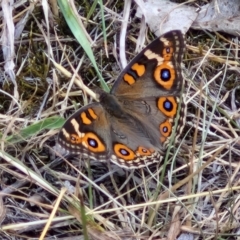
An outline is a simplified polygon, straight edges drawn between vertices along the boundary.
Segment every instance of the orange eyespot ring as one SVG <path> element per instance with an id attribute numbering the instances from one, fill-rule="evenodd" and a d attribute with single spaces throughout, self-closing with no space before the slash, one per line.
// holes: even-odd
<path id="1" fill-rule="evenodd" d="M 136 156 L 133 150 L 132 150 L 123 144 L 117 143 L 113 145 L 114 152 L 117 156 L 118 157 L 124 159 L 126 161 L 133 160 L 137 157 Z"/>
<path id="2" fill-rule="evenodd" d="M 105 145 L 102 142 L 98 137 L 97 135 L 91 132 L 87 132 L 89 133 L 86 133 L 82 139 L 82 144 L 87 146 L 85 147 L 88 148 L 90 151 L 95 152 L 104 152 L 106 149 Z"/>
<path id="3" fill-rule="evenodd" d="M 169 137 L 172 131 L 172 125 L 169 120 L 164 121 L 166 122 L 161 123 L 159 127 L 161 135 L 165 137 Z"/>
<path id="4" fill-rule="evenodd" d="M 72 134 L 70 135 L 68 140 L 73 144 L 80 144 L 82 142 L 82 138 L 80 137 L 76 134 Z"/>
<path id="5" fill-rule="evenodd" d="M 170 61 L 172 57 L 173 53 L 173 51 L 174 51 L 172 47 L 170 47 L 168 46 L 164 48 L 162 53 L 163 55 L 164 60 L 166 61 Z"/>
<path id="6" fill-rule="evenodd" d="M 172 62 L 168 61 L 169 62 L 165 62 L 158 66 L 156 68 L 154 72 L 154 78 L 156 82 L 164 88 L 168 90 L 170 90 L 172 87 L 174 83 L 176 76 L 175 71 L 172 65 Z"/>
<path id="7" fill-rule="evenodd" d="M 72 144 L 77 145 L 82 145 L 86 148 L 93 152 L 98 152 L 96 153 L 103 152 L 106 150 L 105 144 L 104 146 L 103 142 L 96 136 L 97 135 L 91 132 L 87 132 L 89 133 L 83 134 L 83 137 L 78 136 L 77 134 L 71 134 L 69 139 Z"/>
<path id="8" fill-rule="evenodd" d="M 158 97 L 157 106 L 158 108 L 165 116 L 173 118 L 176 115 L 177 111 L 177 107 L 178 107 L 176 99 L 173 97 L 160 97 L 159 99 Z"/>
<path id="9" fill-rule="evenodd" d="M 154 152 L 154 150 L 152 149 L 148 149 L 141 146 L 139 148 L 138 146 L 137 153 L 138 153 L 143 156 L 149 156 L 153 154 Z"/>

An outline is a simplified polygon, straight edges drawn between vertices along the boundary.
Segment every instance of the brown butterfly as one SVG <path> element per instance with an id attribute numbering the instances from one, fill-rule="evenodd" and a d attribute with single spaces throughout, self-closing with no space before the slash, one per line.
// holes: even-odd
<path id="1" fill-rule="evenodd" d="M 137 55 L 120 74 L 109 93 L 103 91 L 100 93 L 99 102 L 89 104 L 81 108 L 70 117 L 66 122 L 59 133 L 58 140 L 60 145 L 71 153 L 80 154 L 99 161 L 104 161 L 109 160 L 122 167 L 129 168 L 138 168 L 146 166 L 155 162 L 160 162 L 164 154 L 170 138 L 174 125 L 177 124 L 177 135 L 179 135 L 184 126 L 185 112 L 185 107 L 184 100 L 180 101 L 180 97 L 182 89 L 184 83 L 181 71 L 181 64 L 183 55 L 185 48 L 185 42 L 184 37 L 181 31 L 176 30 L 167 33 L 156 39 Z M 178 122 L 175 121 L 178 110 L 180 114 Z"/>

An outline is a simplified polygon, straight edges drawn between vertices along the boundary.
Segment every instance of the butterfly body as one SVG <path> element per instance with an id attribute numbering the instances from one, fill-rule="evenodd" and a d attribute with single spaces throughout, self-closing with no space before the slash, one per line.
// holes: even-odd
<path id="1" fill-rule="evenodd" d="M 110 160 L 124 168 L 139 168 L 161 160 L 172 133 L 174 124 L 180 124 L 177 128 L 177 132 L 181 133 L 184 123 L 185 104 L 179 100 L 183 85 L 183 80 L 180 66 L 185 45 L 183 34 L 178 30 L 169 32 L 155 40 L 131 61 L 127 67 L 122 72 L 113 86 L 110 93 L 99 91 L 99 102 L 93 103 L 83 107 L 71 116 L 64 125 L 59 134 L 59 144 L 71 153 L 84 155 L 96 160 L 103 161 Z M 180 116 L 178 123 L 175 123 L 175 119 L 179 110 Z"/>

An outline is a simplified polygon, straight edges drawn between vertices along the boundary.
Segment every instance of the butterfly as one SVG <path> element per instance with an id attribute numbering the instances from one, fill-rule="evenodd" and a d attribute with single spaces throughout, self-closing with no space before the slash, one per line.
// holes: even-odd
<path id="1" fill-rule="evenodd" d="M 58 143 L 66 150 L 74 154 L 80 154 L 99 161 L 110 161 L 122 167 L 131 169 L 144 167 L 155 162 L 160 162 L 164 155 L 173 131 L 173 128 L 176 124 L 176 134 L 175 139 L 180 134 L 184 126 L 185 120 L 185 112 L 186 108 L 184 102 L 181 98 L 182 89 L 184 85 L 184 80 L 182 76 L 181 65 L 182 60 L 185 49 L 185 41 L 184 36 L 180 30 L 175 30 L 166 33 L 153 41 L 134 58 L 120 74 L 109 93 L 102 90 L 99 94 L 99 102 L 89 104 L 81 108 L 70 117 L 65 123 L 59 133 L 58 138 Z M 178 121 L 176 121 L 177 112 L 179 115 Z"/>

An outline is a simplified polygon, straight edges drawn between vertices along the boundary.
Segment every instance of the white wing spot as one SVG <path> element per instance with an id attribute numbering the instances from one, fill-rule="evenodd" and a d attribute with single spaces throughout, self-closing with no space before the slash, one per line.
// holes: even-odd
<path id="1" fill-rule="evenodd" d="M 148 59 L 156 59 L 158 63 L 158 65 L 162 64 L 164 60 L 164 58 L 163 58 L 158 54 L 155 53 L 148 49 L 148 50 L 145 51 L 144 54 Z"/>
<path id="2" fill-rule="evenodd" d="M 81 133 L 79 130 L 79 126 L 78 122 L 74 119 L 73 120 L 72 118 L 71 123 L 73 126 L 75 131 L 81 139 L 82 138 L 85 136 L 85 133 Z"/>

